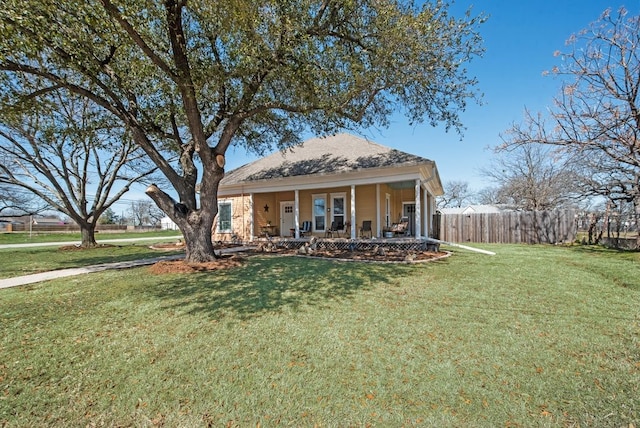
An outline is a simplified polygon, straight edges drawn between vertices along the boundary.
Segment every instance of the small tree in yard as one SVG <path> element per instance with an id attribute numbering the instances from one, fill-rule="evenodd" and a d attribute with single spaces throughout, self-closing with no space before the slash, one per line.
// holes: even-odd
<path id="1" fill-rule="evenodd" d="M 493 181 L 496 186 L 493 196 L 498 202 L 514 209 L 529 211 L 542 211 L 565 207 L 575 204 L 576 195 L 579 191 L 578 176 L 574 169 L 574 162 L 554 155 L 549 147 L 539 144 L 528 144 L 499 151 L 498 156 L 492 161 L 491 165 L 482 169 L 482 175 Z"/>
<path id="2" fill-rule="evenodd" d="M 160 221 L 164 214 L 151 200 L 139 200 L 131 202 L 129 210 L 135 226 L 152 225 L 156 225 L 160 223 Z"/>
<path id="3" fill-rule="evenodd" d="M 47 0 L 6 0 L 0 10 L 0 64 L 2 91 L 8 98 L 29 95 L 28 91 L 15 90 L 10 83 L 18 76 L 38 76 L 91 100 L 115 115 L 170 183 L 172 191 L 151 185 L 146 192 L 178 226 L 185 237 L 187 262 L 201 262 L 215 257 L 210 233 L 217 210 L 217 190 L 224 173 L 226 151 L 234 144 L 261 154 L 275 145 L 282 149 L 298 143 L 303 132 L 325 135 L 341 130 L 387 124 L 390 114 L 401 107 L 413 122 L 444 123 L 448 128 L 461 129 L 458 112 L 464 109 L 467 100 L 476 98 L 475 79 L 468 76 L 463 64 L 483 53 L 477 29 L 484 17 L 455 19 L 447 14 L 448 4 L 442 0 L 430 1 L 419 7 L 401 0 L 361 0 L 353 1 L 303 0 L 235 1 L 218 2 L 175 0 L 101 0 L 90 2 Z M 176 165 L 169 160 L 177 155 Z"/>
<path id="4" fill-rule="evenodd" d="M 107 208 L 98 219 L 98 224 L 109 225 L 117 224 L 118 218 L 116 214 L 113 210 L 112 208 Z"/>
<path id="5" fill-rule="evenodd" d="M 580 180 L 584 195 L 600 195 L 612 201 L 622 200 L 633 203 L 636 225 L 640 219 L 640 99 L 640 16 L 628 16 L 626 9 L 622 8 L 615 13 L 610 10 L 605 11 L 597 22 L 592 24 L 585 30 L 571 37 L 568 42 L 569 51 L 557 54 L 563 59 L 562 66 L 553 69 L 551 73 L 568 78 L 547 117 L 527 112 L 524 123 L 514 125 L 505 139 L 505 147 L 540 143 L 554 146 L 560 154 L 576 160 L 583 170 Z M 637 243 L 640 247 L 640 234 Z"/>
<path id="6" fill-rule="evenodd" d="M 137 148 L 123 128 L 113 121 L 111 115 L 94 106 L 89 100 L 55 90 L 44 89 L 34 100 L 28 99 L 12 105 L 5 105 L 0 108 L 0 151 L 7 161 L 0 165 L 0 182 L 19 188 L 36 196 L 52 208 L 67 215 L 80 227 L 83 247 L 96 246 L 95 229 L 101 215 L 127 191 L 130 185 L 141 180 L 155 171 L 155 167 L 142 162 L 144 153 Z"/>

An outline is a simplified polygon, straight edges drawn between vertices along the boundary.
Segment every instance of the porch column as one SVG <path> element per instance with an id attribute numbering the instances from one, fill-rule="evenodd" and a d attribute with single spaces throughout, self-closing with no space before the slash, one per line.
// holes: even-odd
<path id="1" fill-rule="evenodd" d="M 429 203 L 429 215 L 428 219 L 429 223 L 429 229 L 431 233 L 432 236 L 437 236 L 439 233 L 439 231 L 434 230 L 434 224 L 433 220 L 434 216 L 436 213 L 436 200 L 433 194 L 430 194 Z"/>
<path id="2" fill-rule="evenodd" d="M 378 182 L 376 185 L 376 234 L 377 238 L 382 236 L 381 231 L 381 226 L 380 228 L 381 223 L 380 206 L 380 185 Z"/>
<path id="3" fill-rule="evenodd" d="M 356 239 L 356 227 L 357 229 L 356 220 L 356 200 L 355 185 L 351 185 L 351 239 Z"/>
<path id="4" fill-rule="evenodd" d="M 420 191 L 421 187 L 421 183 L 420 179 L 415 179 L 415 211 L 414 215 L 415 219 L 415 238 L 420 238 L 421 236 L 421 193 Z"/>
<path id="5" fill-rule="evenodd" d="M 250 192 L 249 197 L 249 208 L 248 212 L 249 216 L 249 241 L 253 243 L 254 237 L 254 194 Z"/>
<path id="6" fill-rule="evenodd" d="M 429 214 L 430 210 L 429 205 L 429 196 L 427 189 L 423 189 L 424 212 L 423 214 L 425 233 L 424 232 L 425 237 L 429 237 L 430 233 L 431 227 L 429 223 Z"/>
<path id="7" fill-rule="evenodd" d="M 295 238 L 298 239 L 300 238 L 300 233 L 299 212 L 299 191 L 297 188 L 294 192 L 294 220 L 295 234 Z"/>

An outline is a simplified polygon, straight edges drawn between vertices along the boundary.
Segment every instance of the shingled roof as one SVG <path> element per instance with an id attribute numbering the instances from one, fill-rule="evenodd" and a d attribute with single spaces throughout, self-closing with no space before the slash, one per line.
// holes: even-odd
<path id="1" fill-rule="evenodd" d="M 343 133 L 328 137 L 310 139 L 298 146 L 283 152 L 277 152 L 228 172 L 220 185 L 231 185 L 247 182 L 275 179 L 294 176 L 339 174 L 361 170 L 391 167 L 412 166 L 433 162 L 428 159 L 424 158 L 387 147 L 350 134 Z"/>

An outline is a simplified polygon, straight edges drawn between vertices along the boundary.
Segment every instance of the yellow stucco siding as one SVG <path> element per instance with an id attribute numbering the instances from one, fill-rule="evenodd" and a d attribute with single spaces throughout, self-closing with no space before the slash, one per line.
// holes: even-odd
<path id="1" fill-rule="evenodd" d="M 312 215 L 312 193 L 314 192 L 308 191 L 299 191 L 299 217 L 300 225 L 305 221 L 311 221 Z"/>
<path id="2" fill-rule="evenodd" d="M 358 236 L 360 228 L 362 227 L 363 221 L 371 221 L 371 227 L 374 237 L 377 229 L 376 192 L 376 186 L 374 185 L 356 186 L 356 220 L 355 224 L 356 230 L 356 236 Z"/>
<path id="3" fill-rule="evenodd" d="M 256 230 L 260 230 L 260 228 L 270 223 L 275 225 L 277 220 L 274 216 L 277 214 L 276 203 L 276 195 L 272 193 L 267 193 L 265 194 L 253 194 L 254 202 L 254 219 Z"/>

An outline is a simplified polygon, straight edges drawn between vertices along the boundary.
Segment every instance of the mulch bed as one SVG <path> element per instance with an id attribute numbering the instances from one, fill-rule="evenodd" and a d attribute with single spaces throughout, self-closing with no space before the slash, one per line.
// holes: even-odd
<path id="1" fill-rule="evenodd" d="M 175 261 L 164 261 L 156 263 L 149 268 L 151 273 L 156 274 L 205 272 L 231 268 L 240 266 L 247 258 L 243 256 L 260 255 L 300 256 L 311 258 L 322 258 L 345 261 L 388 263 L 417 263 L 431 261 L 446 257 L 450 253 L 426 251 L 421 252 L 393 250 L 387 250 L 382 254 L 372 251 L 324 250 L 317 250 L 310 254 L 300 254 L 298 250 L 277 248 L 267 251 L 262 251 L 252 248 L 237 254 L 227 254 L 213 261 L 202 263 L 187 263 L 181 260 Z M 161 250 L 169 248 L 176 249 L 176 244 L 167 244 L 153 248 Z"/>
<path id="2" fill-rule="evenodd" d="M 98 245 L 88 247 L 84 247 L 80 245 L 65 245 L 58 248 L 59 251 L 85 251 L 95 249 L 107 248 L 114 247 L 114 245 L 108 244 L 96 244 Z"/>
<path id="3" fill-rule="evenodd" d="M 149 267 L 150 273 L 155 274 L 191 273 L 216 271 L 241 266 L 246 259 L 237 255 L 225 255 L 211 262 L 199 263 L 188 263 L 182 260 L 170 261 L 161 261 Z"/>

